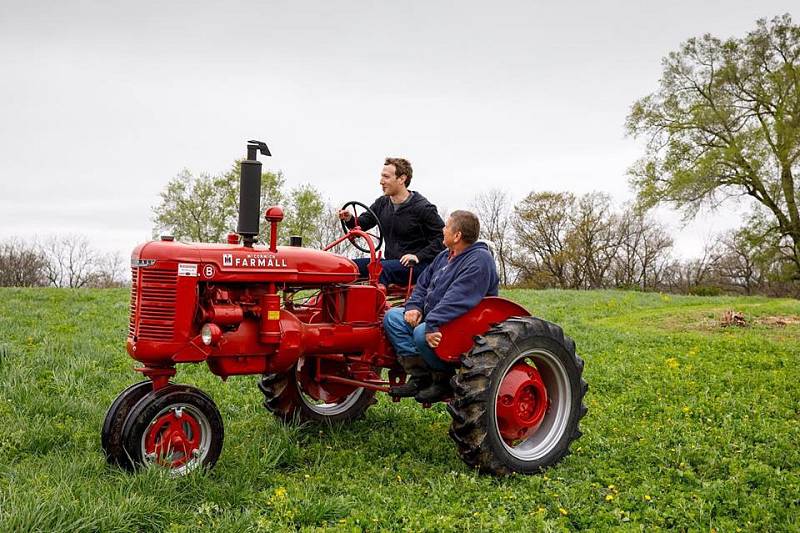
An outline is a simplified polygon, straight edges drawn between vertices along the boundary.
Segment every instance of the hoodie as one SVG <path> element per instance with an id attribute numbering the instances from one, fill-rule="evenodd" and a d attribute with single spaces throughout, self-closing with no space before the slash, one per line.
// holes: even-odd
<path id="1" fill-rule="evenodd" d="M 433 262 L 421 275 L 410 298 L 405 305 L 406 310 L 416 309 L 422 312 L 427 334 L 438 330 L 440 326 L 457 318 L 476 306 L 486 296 L 494 296 L 498 294 L 499 277 L 496 271 L 495 261 L 484 242 L 476 242 L 459 254 L 451 258 L 447 249 L 437 255 Z"/>
<path id="2" fill-rule="evenodd" d="M 412 191 L 410 198 L 395 208 L 388 196 L 380 196 L 370 207 L 381 223 L 385 245 L 384 259 L 399 259 L 406 254 L 415 254 L 421 263 L 427 263 L 434 259 L 444 247 L 442 240 L 444 223 L 438 213 L 437 208 L 418 192 Z M 364 231 L 376 226 L 375 218 L 368 213 L 363 213 L 358 218 L 358 224 Z M 351 218 L 346 224 L 350 228 L 355 227 L 355 220 Z"/>

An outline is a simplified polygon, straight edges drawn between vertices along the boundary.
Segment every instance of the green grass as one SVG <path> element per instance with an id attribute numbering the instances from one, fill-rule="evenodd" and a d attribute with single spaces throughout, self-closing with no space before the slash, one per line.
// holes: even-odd
<path id="1" fill-rule="evenodd" d="M 797 369 L 800 358 L 800 324 L 768 325 L 765 316 L 800 316 L 800 301 L 762 298 L 684 297 L 630 292 L 508 291 L 505 295 L 525 305 L 533 314 L 561 324 L 585 359 L 589 414 L 582 421 L 584 436 L 573 445 L 573 454 L 544 475 L 495 478 L 478 475 L 464 466 L 447 434 L 450 418 L 440 404 L 426 411 L 408 400 L 395 404 L 382 397 L 362 421 L 343 427 L 286 427 L 263 410 L 255 377 L 234 377 L 224 384 L 202 365 L 180 366 L 177 381 L 192 384 L 208 392 L 221 409 L 226 428 L 225 449 L 215 469 L 175 480 L 154 469 L 131 475 L 105 464 L 98 433 L 107 407 L 124 387 L 140 378 L 124 350 L 128 304 L 125 290 L 0 289 L 0 531 L 238 531 L 313 530 L 545 531 L 577 529 L 800 530 L 800 388 Z M 727 308 L 743 312 L 752 326 L 724 328 L 717 322 Z"/>

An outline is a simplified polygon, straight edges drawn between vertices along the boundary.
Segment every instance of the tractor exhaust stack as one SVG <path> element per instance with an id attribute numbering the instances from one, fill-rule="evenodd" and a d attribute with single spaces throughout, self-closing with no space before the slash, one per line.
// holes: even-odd
<path id="1" fill-rule="evenodd" d="M 251 247 L 259 233 L 261 180 L 262 163 L 256 159 L 259 151 L 266 156 L 272 156 L 265 142 L 250 140 L 247 145 L 247 158 L 240 163 L 240 182 L 239 213 L 237 233 L 241 235 L 244 246 Z"/>

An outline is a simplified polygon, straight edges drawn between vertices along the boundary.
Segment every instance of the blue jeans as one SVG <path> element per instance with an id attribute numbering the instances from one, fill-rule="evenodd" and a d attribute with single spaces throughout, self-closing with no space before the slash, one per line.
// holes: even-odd
<path id="1" fill-rule="evenodd" d="M 409 274 L 409 268 L 402 265 L 398 259 L 385 259 L 381 261 L 383 269 L 379 278 L 379 282 L 386 286 L 390 284 L 407 285 Z M 359 258 L 352 260 L 357 264 L 361 277 L 368 278 L 368 272 L 367 267 L 369 263 L 369 258 Z M 415 283 L 418 277 L 430 263 L 420 263 L 414 267 L 412 283 Z"/>
<path id="2" fill-rule="evenodd" d="M 394 348 L 398 357 L 421 356 L 430 369 L 440 371 L 448 370 L 453 367 L 440 359 L 428 345 L 425 336 L 425 322 L 413 327 L 404 320 L 405 309 L 401 307 L 390 308 L 384 317 L 384 327 L 386 334 Z"/>

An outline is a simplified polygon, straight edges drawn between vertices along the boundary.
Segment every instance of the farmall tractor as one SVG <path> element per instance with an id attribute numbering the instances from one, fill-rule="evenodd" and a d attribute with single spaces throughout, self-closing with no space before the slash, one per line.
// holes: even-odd
<path id="1" fill-rule="evenodd" d="M 267 246 L 256 244 L 259 229 L 261 166 L 256 153 L 271 155 L 264 142 L 248 142 L 248 158 L 241 163 L 239 227 L 226 244 L 185 244 L 166 237 L 140 245 L 132 252 L 132 285 L 127 350 L 146 379 L 125 389 L 109 407 L 102 429 L 102 446 L 109 462 L 132 470 L 140 466 L 159 465 L 178 475 L 216 464 L 223 445 L 223 420 L 212 398 L 197 388 L 172 382 L 178 363 L 206 363 L 211 372 L 224 379 L 237 375 L 259 375 L 266 409 L 283 421 L 346 422 L 359 418 L 376 401 L 375 395 L 405 381 L 406 377 L 382 328 L 383 315 L 395 303 L 401 304 L 410 287 L 385 287 L 379 282 L 382 235 L 379 228 L 370 232 L 342 227 L 344 235 L 323 250 L 303 248 L 297 237 L 287 246 L 277 246 L 282 209 L 270 206 L 264 214 L 271 228 Z M 582 401 L 588 386 L 582 379 L 583 361 L 575 354 L 575 343 L 556 325 L 531 316 L 523 307 L 500 297 L 486 297 L 476 308 L 441 328 L 443 338 L 435 353 L 456 367 L 451 397 L 444 400 L 453 421 L 449 432 L 464 463 L 488 474 L 537 473 L 567 455 L 571 442 L 580 436 L 579 421 L 587 411 Z M 348 241 L 370 255 L 369 279 L 361 279 L 354 261 L 326 250 Z M 366 205 L 350 202 L 355 215 Z"/>

